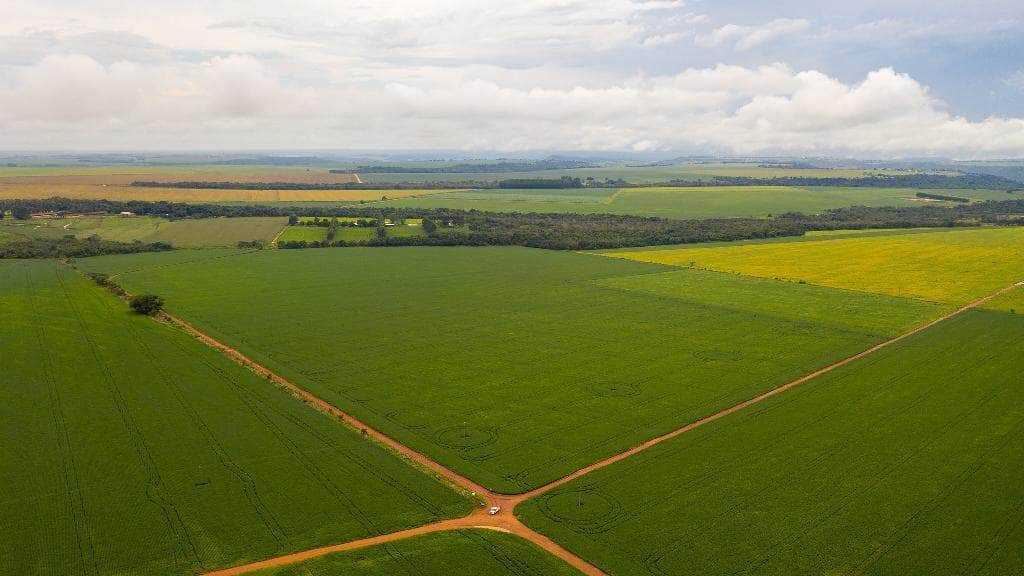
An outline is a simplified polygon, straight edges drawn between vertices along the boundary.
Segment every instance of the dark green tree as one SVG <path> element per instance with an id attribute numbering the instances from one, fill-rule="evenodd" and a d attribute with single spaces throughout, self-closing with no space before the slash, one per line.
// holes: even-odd
<path id="1" fill-rule="evenodd" d="M 131 297 L 130 306 L 138 313 L 150 316 L 157 314 L 163 308 L 163 299 L 156 295 L 149 294 Z"/>

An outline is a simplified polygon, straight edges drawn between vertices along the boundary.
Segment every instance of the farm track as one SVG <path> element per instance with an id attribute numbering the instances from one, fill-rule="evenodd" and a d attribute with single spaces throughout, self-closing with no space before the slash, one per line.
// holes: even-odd
<path id="1" fill-rule="evenodd" d="M 276 247 L 279 239 L 285 232 L 289 226 L 287 223 L 274 237 L 269 245 Z"/>
<path id="2" fill-rule="evenodd" d="M 358 419 L 270 370 L 232 347 L 204 333 L 189 323 L 168 313 L 163 314 L 165 319 L 177 325 L 201 341 L 288 390 L 297 397 L 334 416 L 405 457 L 439 475 L 455 486 L 485 499 L 488 507 L 499 506 L 501 511 L 491 516 L 483 506 L 465 517 L 441 521 L 414 528 L 335 545 L 321 547 L 220 570 L 209 572 L 204 576 L 233 576 L 273 567 L 288 565 L 335 552 L 352 550 L 436 532 L 471 528 L 490 529 L 514 534 L 531 542 L 590 576 L 606 576 L 603 571 L 519 521 L 512 513 L 516 505 L 525 500 L 542 494 L 587 474 L 608 466 L 675 437 L 725 417 L 861 359 L 986 303 L 999 296 L 1024 285 L 1021 281 L 981 298 L 905 333 L 716 413 L 654 438 L 528 492 L 514 495 L 501 494 L 491 491 L 364 423 Z"/>

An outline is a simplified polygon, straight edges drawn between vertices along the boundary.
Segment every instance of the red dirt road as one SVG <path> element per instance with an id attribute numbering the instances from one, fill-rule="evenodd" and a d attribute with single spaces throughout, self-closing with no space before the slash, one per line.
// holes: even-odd
<path id="1" fill-rule="evenodd" d="M 495 493 L 404 445 L 284 378 L 231 347 L 202 332 L 187 322 L 165 312 L 163 317 L 177 325 L 208 345 L 217 349 L 259 374 L 279 384 L 301 399 L 334 416 L 397 452 L 402 456 L 434 472 L 456 486 L 485 499 L 488 507 L 500 506 L 499 514 L 490 515 L 485 508 L 478 509 L 466 517 L 443 521 L 393 533 L 277 557 L 254 563 L 208 573 L 206 576 L 234 576 L 265 568 L 285 565 L 334 552 L 359 548 L 438 531 L 471 528 L 485 528 L 513 533 L 536 544 L 589 576 L 605 576 L 604 572 L 518 521 L 512 513 L 515 506 L 527 496 L 523 495 L 510 496 Z"/>
<path id="2" fill-rule="evenodd" d="M 438 522 L 410 529 L 336 545 L 322 547 L 277 557 L 250 564 L 209 572 L 204 576 L 236 576 L 257 570 L 291 564 L 335 552 L 351 550 L 434 532 L 472 528 L 490 529 L 512 533 L 532 542 L 575 567 L 587 576 L 607 576 L 601 570 L 520 522 L 512 513 L 517 504 L 594 471 L 605 467 L 694 429 L 725 417 L 890 346 L 987 302 L 1013 289 L 1024 286 L 1024 282 L 1019 282 L 973 302 L 917 328 L 747 400 L 581 469 L 573 473 L 523 494 L 513 495 L 497 494 L 402 444 L 273 372 L 231 347 L 203 333 L 185 321 L 165 313 L 164 317 L 206 343 L 260 374 L 271 379 L 308 403 L 339 418 L 412 461 L 435 472 L 456 486 L 486 499 L 488 506 L 501 506 L 501 511 L 492 517 L 483 507 L 465 517 Z"/>

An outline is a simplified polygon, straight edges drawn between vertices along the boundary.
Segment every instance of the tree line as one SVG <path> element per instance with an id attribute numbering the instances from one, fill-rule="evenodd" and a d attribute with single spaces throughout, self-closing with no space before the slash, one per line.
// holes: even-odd
<path id="1" fill-rule="evenodd" d="M 919 192 L 914 195 L 918 198 L 942 201 L 968 203 L 972 200 L 968 198 L 956 196 L 923 192 Z"/>
<path id="2" fill-rule="evenodd" d="M 197 181 L 162 182 L 154 181 L 135 181 L 130 184 L 137 187 L 200 189 L 268 190 L 387 190 L 510 189 L 568 189 L 584 187 L 600 188 L 783 186 L 814 187 L 945 189 L 987 189 L 1006 190 L 1011 193 L 1021 188 L 1020 183 L 997 175 L 971 173 L 941 174 L 916 173 L 890 175 L 884 174 L 859 177 L 807 177 L 785 176 L 766 178 L 734 176 L 714 176 L 703 179 L 676 179 L 660 182 L 632 183 L 619 179 L 596 180 L 591 177 L 582 179 L 569 176 L 554 178 L 514 178 L 498 180 L 423 181 L 411 182 L 335 183 Z"/>
<path id="3" fill-rule="evenodd" d="M 367 165 L 357 166 L 351 169 L 330 170 L 331 173 L 361 173 L 365 174 L 376 173 L 422 173 L 433 174 L 456 173 L 487 173 L 528 172 L 596 167 L 598 165 L 587 161 L 568 158 L 560 158 L 552 156 L 541 160 L 507 161 L 472 163 L 460 163 L 436 166 Z"/>
<path id="4" fill-rule="evenodd" d="M 322 218 L 349 217 L 375 220 L 413 218 L 425 219 L 424 236 L 390 238 L 385 233 L 363 242 L 329 241 L 330 246 L 471 245 L 514 245 L 554 249 L 592 249 L 798 236 L 813 230 L 884 228 L 973 226 L 987 223 L 1016 225 L 1024 223 L 1024 200 L 989 201 L 948 207 L 935 205 L 908 207 L 853 207 L 828 210 L 818 214 L 786 213 L 767 218 L 731 218 L 684 220 L 622 215 L 550 213 L 504 213 L 444 208 L 350 207 L 288 207 L 264 205 L 229 205 L 53 198 L 42 200 L 0 200 L 0 209 L 20 208 L 32 212 L 51 211 L 71 213 L 101 211 L 115 214 L 124 211 L 175 218 L 262 216 L 318 216 Z M 310 247 L 315 243 L 281 243 L 280 247 Z"/>
<path id="5" fill-rule="evenodd" d="M 75 258 L 114 254 L 122 254 L 171 250 L 173 248 L 170 244 L 162 242 L 144 243 L 138 241 L 129 243 L 116 241 L 106 240 L 94 235 L 84 239 L 68 236 L 56 239 L 52 238 L 37 238 L 4 243 L 0 243 L 0 259 L 51 258 Z"/>
<path id="6" fill-rule="evenodd" d="M 734 176 L 714 176 L 707 180 L 673 180 L 651 185 L 671 187 L 730 186 L 736 187 L 751 186 L 841 187 L 856 188 L 878 188 L 945 189 L 990 189 L 1011 191 L 1020 187 L 1020 183 L 995 175 L 970 173 L 940 174 L 917 173 L 915 174 L 889 174 L 867 175 L 860 177 L 802 177 L 788 176 L 761 178 Z"/>

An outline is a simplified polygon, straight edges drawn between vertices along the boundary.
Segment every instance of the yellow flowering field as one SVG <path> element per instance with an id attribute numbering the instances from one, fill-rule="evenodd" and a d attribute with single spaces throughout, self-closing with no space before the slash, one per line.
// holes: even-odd
<path id="1" fill-rule="evenodd" d="M 828 240 L 787 242 L 615 252 L 606 252 L 606 256 L 684 267 L 690 267 L 815 284 L 838 288 L 916 298 L 942 303 L 963 304 L 1024 279 L 1024 228 L 974 228 L 970 229 L 943 229 L 932 232 L 889 236 L 842 238 Z"/>
<path id="2" fill-rule="evenodd" d="M 1024 315 L 1024 286 L 1021 286 L 986 303 L 984 307 L 989 309 L 1012 312 L 1016 314 Z"/>

